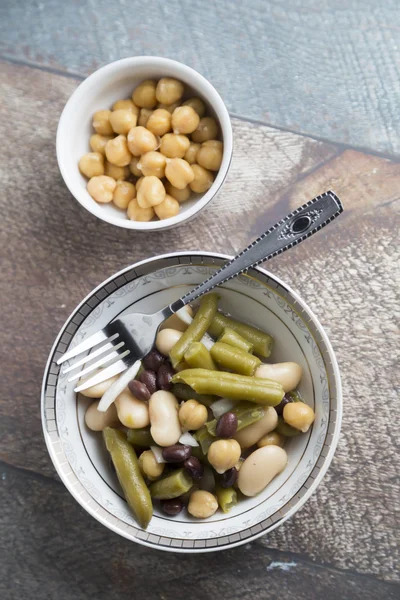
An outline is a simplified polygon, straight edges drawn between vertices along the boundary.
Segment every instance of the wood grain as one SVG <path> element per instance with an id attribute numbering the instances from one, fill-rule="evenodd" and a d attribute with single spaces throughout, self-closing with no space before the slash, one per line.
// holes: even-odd
<path id="1" fill-rule="evenodd" d="M 394 600 L 398 598 L 399 586 L 368 577 L 323 566 L 316 566 L 301 555 L 278 552 L 262 548 L 257 542 L 219 554 L 186 555 L 155 551 L 131 543 L 107 530 L 83 511 L 60 484 L 29 474 L 25 476 L 16 470 L 0 465 L 0 501 L 2 508 L 0 515 L 0 597 L 15 600 L 26 598 L 37 600 L 119 600 L 125 597 L 149 600 L 213 600 L 222 593 L 230 600 L 239 600 L 245 596 L 254 600 L 282 600 L 308 600 L 312 598 L 364 600 Z"/>
<path id="2" fill-rule="evenodd" d="M 198 0 L 187 2 L 183 0 L 149 0 L 145 2 L 118 0 L 82 0 L 62 3 L 58 0 L 43 0 L 39 3 L 10 0 L 2 0 L 0 17 L 0 54 L 12 59 L 85 76 L 103 64 L 123 57 L 137 55 L 158 55 L 174 58 L 190 65 L 209 78 L 221 93 L 231 112 L 277 126 L 323 138 L 387 153 L 400 154 L 399 77 L 399 41 L 400 13 L 397 0 L 354 0 L 350 2 L 343 0 L 250 0 L 246 2 Z"/>
<path id="3" fill-rule="evenodd" d="M 147 599 L 146 584 L 151 576 L 153 598 L 211 598 L 233 580 L 232 600 L 247 593 L 254 599 L 263 598 L 271 585 L 271 598 L 296 597 L 391 598 L 397 589 L 374 578 L 399 582 L 398 485 L 396 469 L 398 437 L 392 416 L 395 405 L 396 315 L 398 304 L 398 202 L 400 185 L 400 164 L 288 133 L 234 119 L 235 155 L 230 174 L 217 200 L 193 223 L 152 237 L 110 227 L 85 212 L 68 193 L 58 172 L 54 147 L 57 118 L 76 81 L 38 70 L 1 64 L 3 99 L 0 109 L 0 123 L 5 141 L 0 148 L 0 179 L 4 193 L 1 198 L 3 260 L 0 275 L 0 297 L 4 324 L 1 333 L 2 395 L 0 399 L 0 460 L 16 468 L 4 466 L 5 480 L 0 480 L 6 508 L 0 528 L 5 573 L 18 573 L 22 593 L 34 585 L 34 598 L 66 598 L 116 597 L 132 588 L 132 576 Z M 41 434 L 39 407 L 41 378 L 48 351 L 62 323 L 81 298 L 103 279 L 132 262 L 163 252 L 196 249 L 234 253 L 294 206 L 331 186 L 341 195 L 346 210 L 340 220 L 304 244 L 269 263 L 267 267 L 299 291 L 326 327 L 342 367 L 345 409 L 342 436 L 334 462 L 318 490 L 297 515 L 261 541 L 215 558 L 162 556 L 163 570 L 157 571 L 160 554 L 143 550 L 111 534 L 82 511 L 55 477 Z M 281 572 L 281 562 L 296 562 L 296 568 Z M 161 582 L 169 582 L 167 591 L 159 591 Z"/>

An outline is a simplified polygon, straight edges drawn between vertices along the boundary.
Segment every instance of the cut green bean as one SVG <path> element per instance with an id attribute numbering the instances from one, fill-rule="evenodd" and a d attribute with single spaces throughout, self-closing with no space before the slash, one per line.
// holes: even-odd
<path id="1" fill-rule="evenodd" d="M 200 341 L 209 328 L 217 310 L 218 300 L 219 298 L 217 294 L 213 293 L 206 295 L 201 299 L 200 306 L 193 320 L 187 329 L 173 347 L 170 352 L 170 358 L 174 368 L 181 362 L 185 353 L 193 342 Z"/>
<path id="2" fill-rule="evenodd" d="M 149 523 L 153 513 L 152 502 L 149 490 L 143 478 L 136 455 L 133 448 L 126 438 L 125 434 L 121 431 L 107 426 L 103 431 L 103 438 L 112 460 L 119 481 L 124 493 L 125 498 L 135 517 L 141 527 L 146 528 Z"/>
<path id="3" fill-rule="evenodd" d="M 211 404 L 217 400 L 217 396 L 209 395 L 199 394 L 193 390 L 190 386 L 183 383 L 177 383 L 172 385 L 171 392 L 180 400 L 187 400 L 194 399 L 207 407 L 211 406 Z"/>
<path id="4" fill-rule="evenodd" d="M 152 445 L 156 445 L 150 433 L 150 427 L 139 429 L 129 429 L 127 433 L 127 439 L 129 443 L 135 446 L 142 448 L 147 448 Z"/>
<path id="5" fill-rule="evenodd" d="M 292 391 L 285 393 L 295 402 L 303 402 L 302 398 L 300 394 L 297 390 L 292 390 Z"/>
<path id="6" fill-rule="evenodd" d="M 225 343 L 217 342 L 212 346 L 210 353 L 215 362 L 224 369 L 227 369 L 236 373 L 249 376 L 253 375 L 257 367 L 261 364 L 261 360 L 255 356 L 245 351 Z"/>
<path id="7" fill-rule="evenodd" d="M 220 312 L 217 312 L 214 317 L 208 331 L 214 337 L 220 336 L 225 328 L 231 328 L 247 340 L 253 344 L 254 350 L 255 353 L 263 357 L 268 358 L 272 352 L 273 338 L 264 332 L 252 326 L 240 322 L 224 315 Z"/>
<path id="8" fill-rule="evenodd" d="M 282 417 L 278 417 L 278 423 L 274 431 L 286 437 L 294 437 L 300 434 L 301 432 L 300 430 L 296 429 L 285 422 Z"/>
<path id="9" fill-rule="evenodd" d="M 185 353 L 184 356 L 185 361 L 189 366 L 189 368 L 203 368 L 211 370 L 216 370 L 216 366 L 212 357 L 209 350 L 205 347 L 203 343 L 199 342 L 193 342 Z"/>
<path id="10" fill-rule="evenodd" d="M 211 445 L 215 440 L 215 436 L 210 434 L 205 426 L 204 426 L 194 433 L 194 436 L 200 445 L 203 455 L 206 456 Z"/>
<path id="11" fill-rule="evenodd" d="M 252 353 L 254 349 L 253 344 L 247 340 L 236 331 L 230 327 L 226 327 L 220 336 L 217 341 L 227 344 L 245 351 L 249 353 Z"/>
<path id="12" fill-rule="evenodd" d="M 151 496 L 156 499 L 172 499 L 181 496 L 190 490 L 193 484 L 192 478 L 188 475 L 184 468 L 172 472 L 172 473 L 165 477 L 151 484 L 149 488 Z"/>
<path id="13" fill-rule="evenodd" d="M 237 493 L 235 489 L 231 487 L 229 488 L 223 488 L 217 485 L 215 490 L 220 508 L 225 513 L 229 512 L 237 503 Z"/>
<path id="14" fill-rule="evenodd" d="M 208 465 L 209 463 L 206 453 L 203 452 L 201 444 L 200 446 L 192 447 L 192 449 L 191 454 L 196 458 L 202 463 Z M 196 434 L 193 436 L 196 437 Z"/>
<path id="15" fill-rule="evenodd" d="M 237 418 L 237 431 L 238 431 L 258 421 L 264 417 L 265 413 L 264 407 L 250 402 L 243 401 L 239 403 L 229 411 L 235 414 Z M 210 434 L 214 436 L 216 435 L 216 431 L 217 419 L 214 419 L 206 423 L 205 426 Z"/>
<path id="16" fill-rule="evenodd" d="M 235 400 L 246 400 L 260 404 L 270 406 L 277 406 L 285 395 L 282 386 L 278 383 L 265 379 L 240 375 L 219 371 L 211 371 L 203 369 L 189 369 L 173 375 L 172 383 L 185 383 L 198 393 L 216 395 L 229 398 Z"/>

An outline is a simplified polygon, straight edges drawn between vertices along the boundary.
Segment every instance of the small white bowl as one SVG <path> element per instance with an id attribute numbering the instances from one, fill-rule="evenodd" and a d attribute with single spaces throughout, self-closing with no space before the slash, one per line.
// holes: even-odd
<path id="1" fill-rule="evenodd" d="M 170 59 L 150 56 L 126 58 L 109 64 L 99 69 L 82 82 L 69 99 L 63 111 L 58 125 L 56 147 L 59 167 L 64 180 L 71 193 L 81 205 L 98 218 L 117 226 L 136 230 L 151 231 L 169 229 L 191 219 L 199 212 L 215 197 L 226 177 L 231 162 L 233 146 L 232 128 L 228 111 L 218 92 L 204 77 L 190 67 Z M 78 162 L 81 156 L 90 151 L 89 138 L 93 132 L 91 123 L 93 113 L 102 109 L 110 109 L 113 103 L 119 99 L 130 98 L 133 90 L 144 79 L 152 78 L 156 79 L 164 76 L 175 77 L 183 82 L 187 89 L 186 97 L 199 96 L 207 105 L 209 114 L 219 122 L 224 147 L 222 164 L 210 189 L 204 195 L 195 195 L 188 201 L 182 204 L 180 213 L 171 219 L 143 223 L 129 220 L 125 211 L 120 210 L 111 203 L 103 205 L 96 203 L 86 190 L 87 180 L 78 170 Z"/>
<path id="2" fill-rule="evenodd" d="M 289 286 L 261 268 L 255 268 L 218 288 L 221 309 L 272 334 L 275 340 L 271 362 L 295 361 L 303 367 L 303 375 L 299 389 L 306 402 L 313 407 L 316 416 L 314 424 L 306 434 L 289 439 L 285 446 L 289 459 L 286 468 L 257 497 L 242 499 L 227 515 L 218 511 L 208 520 L 195 520 L 185 510 L 176 517 L 169 517 L 156 510 L 147 530 L 140 529 L 128 508 L 113 470 L 100 433 L 91 432 L 85 425 L 84 414 L 91 400 L 74 393 L 74 384 L 57 364 L 59 356 L 119 316 L 135 312 L 155 312 L 195 287 L 225 263 L 227 256 L 202 252 L 189 252 L 164 255 L 137 263 L 112 276 L 89 294 L 70 316 L 58 336 L 49 357 L 43 382 L 42 399 L 42 421 L 47 447 L 57 472 L 70 492 L 86 511 L 111 530 L 133 541 L 158 549 L 191 553 L 226 549 L 245 543 L 273 530 L 295 513 L 316 489 L 331 461 L 339 438 L 342 409 L 340 376 L 335 356 L 324 330 L 310 309 Z"/>

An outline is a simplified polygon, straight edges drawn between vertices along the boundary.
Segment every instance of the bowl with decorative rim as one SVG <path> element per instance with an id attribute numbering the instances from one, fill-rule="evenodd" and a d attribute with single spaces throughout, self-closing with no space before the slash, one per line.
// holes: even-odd
<path id="1" fill-rule="evenodd" d="M 288 285 L 262 268 L 255 268 L 219 287 L 221 310 L 274 335 L 275 341 L 272 362 L 295 361 L 301 365 L 304 373 L 299 389 L 305 401 L 313 407 L 316 417 L 312 428 L 304 435 L 289 439 L 285 447 L 288 454 L 288 466 L 258 496 L 242 500 L 227 515 L 218 511 L 208 520 L 196 520 L 184 513 L 171 518 L 156 511 L 147 529 L 141 529 L 130 512 L 110 463 L 100 434 L 89 431 L 85 425 L 84 414 L 90 400 L 74 393 L 74 386 L 57 366 L 57 359 L 68 349 L 73 347 L 118 316 L 136 312 L 154 312 L 176 299 L 204 280 L 227 260 L 228 256 L 203 252 L 166 254 L 137 263 L 113 275 L 90 293 L 72 313 L 61 330 L 50 353 L 43 380 L 41 412 L 45 439 L 54 466 L 68 490 L 87 512 L 111 530 L 131 540 L 152 548 L 181 552 L 203 552 L 230 548 L 252 540 L 274 529 L 296 512 L 315 490 L 331 462 L 339 437 L 342 409 L 341 386 L 338 365 L 330 343 L 320 323 L 305 303 Z"/>

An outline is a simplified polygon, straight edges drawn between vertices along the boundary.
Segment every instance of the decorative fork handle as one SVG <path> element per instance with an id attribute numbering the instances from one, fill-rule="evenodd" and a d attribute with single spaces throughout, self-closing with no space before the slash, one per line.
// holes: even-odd
<path id="1" fill-rule="evenodd" d="M 327 191 L 295 210 L 264 233 L 219 270 L 198 286 L 170 305 L 170 310 L 174 312 L 216 287 L 255 266 L 287 250 L 303 241 L 324 227 L 343 212 L 343 206 L 338 197 L 331 191 Z"/>

